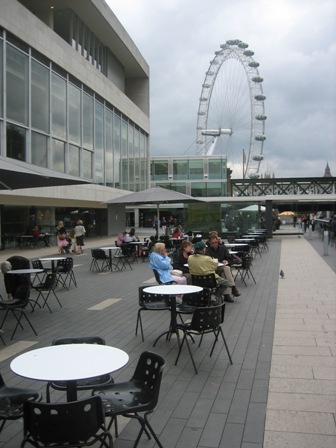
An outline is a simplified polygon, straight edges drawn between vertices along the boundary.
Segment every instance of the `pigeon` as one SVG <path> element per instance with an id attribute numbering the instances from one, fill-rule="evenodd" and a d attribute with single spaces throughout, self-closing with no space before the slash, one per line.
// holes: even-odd
<path id="1" fill-rule="evenodd" d="M 280 271 L 280 276 L 283 280 L 285 276 L 285 275 L 282 269 Z"/>

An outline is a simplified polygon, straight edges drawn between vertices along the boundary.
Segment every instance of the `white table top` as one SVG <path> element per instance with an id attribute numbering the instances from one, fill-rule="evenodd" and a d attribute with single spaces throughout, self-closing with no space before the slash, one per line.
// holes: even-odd
<path id="1" fill-rule="evenodd" d="M 65 257 L 60 256 L 56 257 L 56 256 L 54 257 L 49 257 L 43 258 L 39 258 L 39 260 L 43 262 L 44 261 L 50 261 L 63 260 L 67 258 Z"/>
<path id="2" fill-rule="evenodd" d="M 98 376 L 116 371 L 125 365 L 129 359 L 127 353 L 117 348 L 104 345 L 92 344 L 67 344 L 65 345 L 56 345 L 33 350 L 25 353 L 17 357 L 11 362 L 10 366 L 13 372 L 23 377 L 37 380 L 48 381 L 69 381 L 83 379 Z"/>
<path id="3" fill-rule="evenodd" d="M 149 293 L 157 294 L 172 295 L 178 295 L 192 293 L 200 291 L 204 288 L 201 287 L 192 285 L 186 285 L 172 284 L 170 285 L 163 285 L 148 287 L 144 289 L 144 292 Z"/>
<path id="4" fill-rule="evenodd" d="M 249 246 L 249 245 L 247 242 L 246 244 L 242 243 L 225 243 L 225 247 L 226 247 L 230 248 L 228 247 L 244 246 Z"/>
<path id="5" fill-rule="evenodd" d="M 17 270 L 12 270 L 7 272 L 7 274 L 25 274 L 38 273 L 42 273 L 43 271 L 43 269 L 19 269 Z"/>
<path id="6" fill-rule="evenodd" d="M 111 250 L 115 249 L 113 250 L 120 249 L 121 251 L 121 247 L 117 246 L 110 246 L 108 247 L 102 247 L 99 249 L 106 250 Z"/>

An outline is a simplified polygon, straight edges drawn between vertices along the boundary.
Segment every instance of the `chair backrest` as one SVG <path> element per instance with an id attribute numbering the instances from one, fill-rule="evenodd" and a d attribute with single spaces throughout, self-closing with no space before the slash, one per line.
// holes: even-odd
<path id="1" fill-rule="evenodd" d="M 163 357 L 153 352 L 146 351 L 141 354 L 132 378 L 132 380 L 137 380 L 145 385 L 148 392 L 149 400 L 150 404 L 148 408 L 154 409 L 158 401 L 163 370 L 165 365 L 165 361 Z"/>
<path id="2" fill-rule="evenodd" d="M 225 303 L 221 303 L 223 304 L 208 307 L 196 308 L 193 314 L 192 319 L 190 326 L 191 330 L 196 331 L 201 333 L 204 332 L 211 331 L 218 328 L 224 321 Z"/>
<path id="3" fill-rule="evenodd" d="M 32 268 L 35 269 L 42 269 L 42 270 L 44 269 L 42 261 L 38 259 L 36 259 L 31 261 L 32 265 Z"/>
<path id="4" fill-rule="evenodd" d="M 160 294 L 156 294 L 144 292 L 144 289 L 150 286 L 151 285 L 147 285 L 145 286 L 141 286 L 138 288 L 139 298 L 139 306 L 144 306 L 147 304 L 151 303 L 162 302 L 167 303 L 167 300 L 168 296 L 166 295 Z M 167 304 L 167 309 L 169 308 Z"/>
<path id="5" fill-rule="evenodd" d="M 192 275 L 192 284 L 198 286 L 204 287 L 212 289 L 217 287 L 217 283 L 215 273 L 210 273 L 212 274 L 202 275 Z"/>
<path id="6" fill-rule="evenodd" d="M 89 336 L 87 337 L 72 337 L 58 338 L 54 340 L 53 339 L 52 345 L 57 345 L 76 344 L 85 344 L 83 343 L 92 344 L 105 345 L 105 339 L 102 338 L 98 336 Z"/>
<path id="7" fill-rule="evenodd" d="M 61 259 L 57 261 L 57 267 L 59 272 L 68 272 L 72 270 L 73 268 L 74 262 L 72 257 L 66 257 L 65 259 Z"/>
<path id="8" fill-rule="evenodd" d="M 160 276 L 157 270 L 155 269 L 153 269 L 154 277 L 155 275 L 155 280 L 156 280 L 158 284 L 162 284 L 161 279 L 160 281 Z"/>
<path id="9" fill-rule="evenodd" d="M 34 440 L 44 444 L 63 444 L 68 442 L 72 442 L 71 446 L 83 446 L 92 437 L 94 437 L 104 423 L 104 416 L 101 397 L 97 396 L 91 396 L 91 397 L 78 401 L 63 403 L 44 403 L 26 402 L 23 406 L 24 432 L 33 438 Z"/>
<path id="10" fill-rule="evenodd" d="M 196 292 L 188 294 L 183 295 L 182 299 L 182 303 L 189 306 L 196 307 L 206 307 L 210 305 L 211 297 L 211 290 L 208 288 L 203 288 L 203 290 Z"/>
<path id="11" fill-rule="evenodd" d="M 91 250 L 92 256 L 93 258 L 101 260 L 105 259 L 109 258 L 108 257 L 103 249 L 93 249 Z"/>
<path id="12" fill-rule="evenodd" d="M 48 273 L 46 276 L 45 281 L 43 285 L 43 288 L 47 290 L 51 290 L 55 288 L 57 279 L 56 274 L 57 273 Z"/>

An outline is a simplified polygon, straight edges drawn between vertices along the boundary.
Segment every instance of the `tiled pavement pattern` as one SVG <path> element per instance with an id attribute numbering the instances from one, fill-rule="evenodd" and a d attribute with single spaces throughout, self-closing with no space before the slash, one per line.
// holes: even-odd
<path id="1" fill-rule="evenodd" d="M 138 306 L 137 289 L 142 284 L 156 284 L 146 261 L 133 264 L 133 270 L 105 274 L 91 273 L 89 267 L 91 261 L 90 248 L 111 244 L 114 240 L 87 240 L 85 254 L 75 257 L 75 272 L 79 287 L 68 290 L 57 289 L 57 293 L 63 305 L 62 310 L 51 297 L 52 315 L 44 308 L 29 315 L 38 333 L 37 338 L 27 326 L 18 331 L 14 341 L 8 341 L 13 322 L 6 322 L 4 338 L 8 345 L 0 349 L 0 370 L 9 385 L 18 386 L 24 385 L 45 390 L 45 384 L 21 378 L 11 372 L 9 365 L 14 356 L 26 350 L 49 345 L 54 338 L 64 336 L 101 335 L 108 344 L 124 349 L 131 356 L 128 365 L 113 375 L 117 382 L 131 377 L 140 352 L 150 349 L 165 357 L 166 362 L 159 404 L 151 419 L 153 426 L 165 448 L 290 448 L 336 447 L 335 412 L 336 402 L 335 273 L 315 250 L 305 237 L 283 236 L 279 233 L 270 242 L 269 251 L 255 258 L 252 269 L 258 285 L 249 280 L 247 288 L 238 281 L 237 285 L 243 294 L 232 304 L 227 304 L 224 331 L 233 360 L 233 366 L 229 365 L 225 348 L 219 342 L 211 359 L 209 354 L 212 338 L 207 335 L 200 348 L 193 347 L 200 374 L 195 375 L 187 351 L 183 350 L 178 366 L 174 365 L 177 349 L 176 338 L 168 342 L 162 338 L 154 349 L 152 345 L 156 337 L 167 328 L 169 317 L 167 312 L 142 312 L 146 342 L 134 334 Z M 6 448 L 18 447 L 22 437 L 22 421 L 8 422 L 0 436 L 0 446 Z M 118 448 L 131 447 L 138 430 L 137 422 L 121 421 L 122 431 L 114 446 Z M 52 248 L 15 252 L 31 258 L 55 253 Z M 155 447 L 153 441 L 142 437 L 139 447 Z M 13 251 L 0 252 L 0 262 L 12 255 Z M 64 398 L 57 392 L 53 392 L 52 399 L 59 400 Z M 284 281 L 279 276 L 280 267 L 286 272 Z"/>

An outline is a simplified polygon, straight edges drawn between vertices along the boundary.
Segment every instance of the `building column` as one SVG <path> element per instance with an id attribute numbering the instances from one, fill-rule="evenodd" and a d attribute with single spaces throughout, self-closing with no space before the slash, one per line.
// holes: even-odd
<path id="1" fill-rule="evenodd" d="M 266 209 L 265 214 L 265 218 L 267 233 L 268 238 L 272 238 L 273 234 L 273 201 L 271 200 L 266 200 L 265 203 Z"/>
<path id="2" fill-rule="evenodd" d="M 108 222 L 107 227 L 107 232 L 108 236 L 116 236 L 121 232 L 125 231 L 126 225 L 126 218 L 125 205 L 121 204 L 108 204 L 107 209 L 107 218 Z"/>

